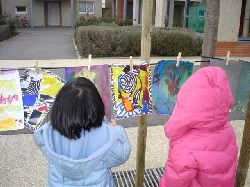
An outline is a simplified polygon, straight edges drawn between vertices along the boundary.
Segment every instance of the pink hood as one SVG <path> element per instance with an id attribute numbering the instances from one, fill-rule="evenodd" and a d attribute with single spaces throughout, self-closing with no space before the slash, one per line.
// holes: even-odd
<path id="1" fill-rule="evenodd" d="M 190 129 L 197 129 L 211 131 L 220 128 L 227 122 L 228 118 L 228 113 L 233 103 L 233 98 L 229 84 L 225 72 L 221 68 L 217 67 L 206 67 L 201 69 L 191 76 L 184 84 L 181 88 L 178 94 L 177 99 L 176 105 L 172 115 L 168 121 L 165 125 L 165 130 L 166 136 L 172 139 L 182 136 L 186 132 Z"/>
<path id="2" fill-rule="evenodd" d="M 160 181 L 160 187 L 233 187 L 237 163 L 237 153 L 236 138 L 232 127 L 228 120 L 228 114 L 233 102 L 233 98 L 225 72 L 221 68 L 215 67 L 207 67 L 201 69 L 192 75 L 184 84 L 178 93 L 176 105 L 172 115 L 164 127 L 166 136 L 170 139 L 169 153 L 165 168 L 165 172 Z"/>

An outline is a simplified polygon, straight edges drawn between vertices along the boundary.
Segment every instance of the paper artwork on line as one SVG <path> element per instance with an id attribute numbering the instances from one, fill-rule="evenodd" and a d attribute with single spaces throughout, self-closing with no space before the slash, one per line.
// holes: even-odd
<path id="1" fill-rule="evenodd" d="M 242 114 L 240 119 L 244 120 L 247 112 L 247 106 L 249 97 L 250 89 L 250 62 L 249 62 L 241 60 L 240 59 L 239 64 L 241 64 L 241 69 L 239 77 L 239 79 L 236 92 L 235 103 L 233 109 L 232 107 L 232 111 L 238 111 Z"/>
<path id="2" fill-rule="evenodd" d="M 234 97 L 234 104 L 231 109 L 230 112 L 230 120 L 244 120 L 246 116 L 247 109 L 247 105 L 250 91 L 250 62 L 249 62 L 241 60 L 234 61 L 236 60 L 230 60 L 226 66 L 226 61 L 222 60 L 211 59 L 210 62 L 210 66 L 215 66 L 223 68 L 225 71 L 229 80 L 232 93 Z"/>
<path id="3" fill-rule="evenodd" d="M 102 98 L 105 108 L 105 114 L 106 116 L 110 121 L 111 117 L 111 109 L 110 90 L 109 73 L 108 69 L 108 65 L 92 65 L 89 71 L 87 67 L 69 67 L 65 68 L 65 75 L 66 81 L 68 81 L 74 78 L 79 77 L 84 77 L 90 80 L 94 83 L 98 90 Z"/>
<path id="4" fill-rule="evenodd" d="M 174 109 L 176 101 L 176 97 L 181 87 L 186 80 L 191 76 L 193 69 L 193 63 L 186 61 L 180 61 L 180 63 L 178 67 L 176 67 L 176 61 L 174 60 L 162 60 L 157 63 L 157 64 L 155 68 L 152 83 L 152 93 L 154 109 L 155 109 L 156 113 L 166 115 L 171 115 Z"/>
<path id="5" fill-rule="evenodd" d="M 150 67 L 148 62 L 142 62 L 141 65 L 134 65 L 131 71 L 129 65 L 113 65 L 111 68 L 111 84 L 113 103 L 114 117 L 117 119 L 121 119 L 130 117 L 135 116 L 139 116 L 143 114 L 151 114 L 152 112 L 151 86 L 151 72 Z"/>
<path id="6" fill-rule="evenodd" d="M 7 70 L 5 71 L 1 71 L 0 74 L 0 131 L 15 130 L 24 128 L 24 116 L 23 109 L 22 94 L 20 84 L 20 79 L 19 74 L 17 70 Z"/>
<path id="7" fill-rule="evenodd" d="M 227 75 L 230 85 L 233 96 L 236 97 L 236 94 L 239 81 L 240 74 L 242 66 L 242 63 L 239 61 L 230 60 L 227 66 L 225 60 L 214 59 L 210 59 L 210 66 L 220 67 L 224 70 Z"/>
<path id="8" fill-rule="evenodd" d="M 50 109 L 55 99 L 55 97 L 58 92 L 64 84 L 64 80 L 63 80 L 55 74 L 48 71 L 42 71 L 38 73 L 33 69 L 27 69 L 21 76 L 21 86 L 23 98 L 25 125 L 28 129 L 34 130 L 38 129 L 41 125 L 43 121 Z"/>

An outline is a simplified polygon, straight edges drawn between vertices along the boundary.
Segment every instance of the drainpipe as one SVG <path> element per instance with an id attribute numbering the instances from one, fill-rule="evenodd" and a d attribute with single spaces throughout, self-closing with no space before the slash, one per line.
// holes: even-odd
<path id="1" fill-rule="evenodd" d="M 74 0 L 71 0 L 71 5 L 70 9 L 71 15 L 71 26 L 74 27 L 75 26 L 74 19 Z"/>
<path id="2" fill-rule="evenodd" d="M 29 4 L 30 16 L 30 20 L 31 28 L 35 27 L 34 26 L 33 19 L 33 0 L 29 0 Z"/>

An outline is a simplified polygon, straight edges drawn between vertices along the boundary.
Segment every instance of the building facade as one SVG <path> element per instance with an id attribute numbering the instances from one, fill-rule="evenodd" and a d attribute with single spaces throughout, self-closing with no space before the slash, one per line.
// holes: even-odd
<path id="1" fill-rule="evenodd" d="M 24 26 L 28 25 L 32 27 L 55 26 L 68 26 L 73 27 L 75 19 L 81 15 L 85 15 L 101 17 L 102 15 L 102 0 L 2 0 L 2 13 L 6 15 L 16 16 L 20 22 L 20 26 Z"/>
<path id="2" fill-rule="evenodd" d="M 228 50 L 230 51 L 232 56 L 250 56 L 250 0 L 220 0 L 220 8 L 216 52 L 216 56 L 226 56 Z M 195 32 L 204 33 L 206 10 L 206 0 L 153 0 L 153 24 L 157 27 L 182 27 L 189 28 L 195 31 Z M 129 18 L 133 21 L 133 25 L 137 25 L 141 24 L 142 16 L 142 10 L 143 0 L 112 0 L 113 7 L 112 11 L 113 15 L 119 18 Z"/>
<path id="3" fill-rule="evenodd" d="M 250 18 L 250 0 L 221 0 L 220 7 L 220 12 L 218 30 L 216 50 L 216 56 L 226 56 L 227 51 L 230 51 L 231 56 L 236 56 L 249 57 L 250 55 Z"/>

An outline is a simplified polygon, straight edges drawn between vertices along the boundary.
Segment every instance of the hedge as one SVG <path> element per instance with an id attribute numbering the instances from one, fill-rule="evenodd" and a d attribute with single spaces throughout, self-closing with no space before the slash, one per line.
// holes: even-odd
<path id="1" fill-rule="evenodd" d="M 8 25 L 10 34 L 10 36 L 16 35 L 16 31 L 17 21 L 15 17 L 12 17 L 8 15 L 0 15 L 0 25 Z"/>
<path id="2" fill-rule="evenodd" d="M 77 28 L 81 26 L 87 26 L 91 25 L 100 26 L 100 25 L 105 26 L 105 25 L 112 26 L 125 26 L 132 25 L 132 21 L 125 19 L 120 19 L 112 17 L 104 17 L 86 16 L 81 16 L 76 19 L 75 27 Z"/>
<path id="3" fill-rule="evenodd" d="M 129 26 L 81 26 L 76 30 L 75 37 L 76 43 L 79 51 L 82 56 L 87 57 L 89 53 L 96 57 L 128 56 L 132 55 L 135 56 L 139 56 L 141 48 L 141 27 Z M 187 30 L 181 29 L 175 29 L 153 28 L 152 33 L 152 47 L 151 56 L 176 56 L 178 52 L 182 52 L 183 56 L 198 56 L 201 54 L 202 40 L 194 36 L 193 32 Z"/>

